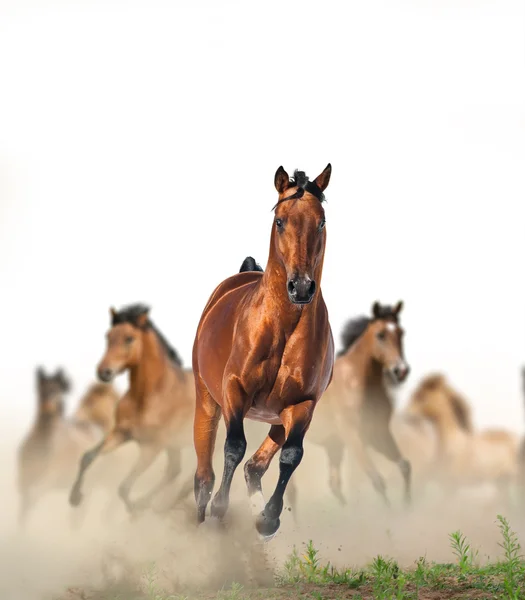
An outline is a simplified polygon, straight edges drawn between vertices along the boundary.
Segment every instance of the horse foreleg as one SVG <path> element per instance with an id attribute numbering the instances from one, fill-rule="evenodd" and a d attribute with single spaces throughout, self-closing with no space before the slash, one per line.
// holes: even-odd
<path id="1" fill-rule="evenodd" d="M 130 438 L 122 430 L 112 430 L 102 442 L 89 451 L 85 453 L 82 457 L 78 474 L 70 493 L 69 501 L 72 506 L 78 506 L 82 500 L 82 485 L 85 473 L 87 469 L 93 462 L 99 454 L 105 454 L 114 450 Z"/>
<path id="2" fill-rule="evenodd" d="M 194 492 L 197 505 L 197 520 L 199 524 L 205 521 L 206 508 L 212 494 L 215 478 L 212 462 L 218 425 L 221 414 L 221 408 L 213 399 L 199 376 L 195 373 L 196 387 L 196 403 L 194 425 L 194 442 L 197 458 L 197 468 L 194 480 Z"/>
<path id="3" fill-rule="evenodd" d="M 227 511 L 229 504 L 229 497 L 232 480 L 236 469 L 241 462 L 246 451 L 247 444 L 244 432 L 243 419 L 243 415 L 241 414 L 228 418 L 225 416 L 226 428 L 226 439 L 224 449 L 224 466 L 223 475 L 220 487 L 213 499 L 211 507 L 211 516 L 223 519 Z"/>
<path id="4" fill-rule="evenodd" d="M 29 513 L 34 507 L 37 501 L 37 498 L 35 493 L 29 489 L 25 489 L 21 491 L 20 498 L 18 518 L 18 525 L 21 530 L 25 527 Z"/>
<path id="5" fill-rule="evenodd" d="M 339 438 L 334 438 L 326 442 L 325 447 L 328 455 L 329 463 L 329 483 L 331 491 L 337 499 L 342 505 L 346 505 L 346 500 L 342 492 L 341 475 L 341 469 L 344 453 L 344 446 L 342 442 Z"/>
<path id="6" fill-rule="evenodd" d="M 305 434 L 310 424 L 315 404 L 315 400 L 308 400 L 296 405 L 287 407 L 279 414 L 284 427 L 286 440 L 282 446 L 279 464 L 279 480 L 272 496 L 256 520 L 256 528 L 260 535 L 266 538 L 273 536 L 280 526 L 280 517 L 283 507 L 283 498 L 288 483 L 293 473 L 300 463 L 304 454 L 303 443 Z"/>
<path id="7" fill-rule="evenodd" d="M 412 471 L 410 462 L 404 458 L 388 426 L 387 426 L 381 438 L 375 446 L 377 450 L 381 453 L 388 459 L 395 463 L 398 467 L 403 478 L 404 484 L 404 501 L 407 506 L 411 504 L 411 487 Z"/>
<path id="8" fill-rule="evenodd" d="M 262 491 L 262 477 L 266 472 L 274 456 L 283 445 L 286 438 L 285 429 L 283 425 L 273 425 L 268 435 L 262 444 L 252 457 L 246 463 L 244 469 L 246 485 L 248 489 L 248 493 L 253 515 L 258 515 L 264 510 L 265 503 Z"/>

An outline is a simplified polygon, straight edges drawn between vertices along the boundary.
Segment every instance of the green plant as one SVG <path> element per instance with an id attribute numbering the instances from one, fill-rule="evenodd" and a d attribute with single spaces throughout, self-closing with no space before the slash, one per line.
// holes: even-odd
<path id="1" fill-rule="evenodd" d="M 449 537 L 453 552 L 458 559 L 459 568 L 462 575 L 465 576 L 469 570 L 473 567 L 474 561 L 477 556 L 478 552 L 473 550 L 465 535 L 463 535 L 459 530 L 449 534 Z"/>
<path id="2" fill-rule="evenodd" d="M 521 587 L 519 579 L 523 579 L 525 572 L 523 562 L 523 558 L 520 553 L 521 549 L 517 535 L 511 528 L 506 518 L 499 514 L 497 518 L 503 541 L 498 545 L 503 549 L 504 553 L 505 561 L 502 565 L 504 570 L 504 587 L 508 598 L 512 600 L 517 600 L 521 594 Z"/>

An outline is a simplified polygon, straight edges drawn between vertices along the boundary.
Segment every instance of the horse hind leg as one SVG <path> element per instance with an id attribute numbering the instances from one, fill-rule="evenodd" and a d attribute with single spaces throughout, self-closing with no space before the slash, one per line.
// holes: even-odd
<path id="1" fill-rule="evenodd" d="M 390 507 L 390 502 L 387 493 L 385 480 L 379 472 L 370 457 L 361 435 L 356 430 L 349 435 L 349 441 L 355 458 L 371 481 L 375 490 L 380 496 L 387 507 Z"/>
<path id="2" fill-rule="evenodd" d="M 128 475 L 120 485 L 118 489 L 118 493 L 121 499 L 124 503 L 129 513 L 133 514 L 139 509 L 147 505 L 148 496 L 137 502 L 132 502 L 130 499 L 131 490 L 137 480 L 152 464 L 157 457 L 161 449 L 155 445 L 140 445 L 140 454 L 137 461 Z"/>
<path id="3" fill-rule="evenodd" d="M 194 444 L 197 457 L 197 467 L 194 479 L 194 493 L 197 506 L 197 520 L 199 524 L 204 522 L 206 509 L 212 494 L 215 478 L 212 461 L 218 426 L 221 415 L 221 408 L 213 399 L 199 375 L 196 373 L 196 403 L 194 425 Z"/>

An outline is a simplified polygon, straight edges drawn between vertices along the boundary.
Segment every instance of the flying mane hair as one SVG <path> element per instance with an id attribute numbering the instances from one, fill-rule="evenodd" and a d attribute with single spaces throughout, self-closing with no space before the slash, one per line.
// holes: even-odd
<path id="1" fill-rule="evenodd" d="M 135 304 L 124 307 L 114 314 L 112 318 L 112 326 L 124 323 L 128 323 L 136 327 L 140 327 L 138 319 L 149 312 L 149 307 L 143 304 Z M 182 361 L 176 350 L 172 347 L 163 335 L 148 317 L 145 327 L 153 330 L 166 353 L 169 359 L 178 367 L 182 367 Z"/>
<path id="2" fill-rule="evenodd" d="M 398 314 L 394 311 L 394 307 L 390 305 L 379 305 L 377 317 L 372 317 L 362 316 L 351 319 L 344 325 L 341 336 L 342 349 L 338 352 L 337 356 L 341 356 L 347 352 L 350 348 L 360 337 L 365 331 L 370 323 L 376 320 L 391 320 L 398 324 Z"/>

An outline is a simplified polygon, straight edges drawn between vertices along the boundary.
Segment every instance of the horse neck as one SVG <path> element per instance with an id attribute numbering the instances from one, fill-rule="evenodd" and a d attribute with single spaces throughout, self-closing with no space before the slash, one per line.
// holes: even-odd
<path id="1" fill-rule="evenodd" d="M 142 333 L 142 354 L 138 363 L 130 368 L 130 394 L 139 401 L 144 399 L 149 395 L 159 391 L 169 375 L 176 367 L 172 365 L 155 332 L 149 329 Z"/>
<path id="2" fill-rule="evenodd" d="M 49 415 L 38 412 L 35 424 L 35 429 L 38 433 L 42 435 L 46 435 L 52 432 L 57 425 L 65 419 L 62 414 Z"/>
<path id="3" fill-rule="evenodd" d="M 350 365 L 355 378 L 363 389 L 384 389 L 383 371 L 383 367 L 371 354 L 368 347 L 368 341 L 365 333 L 358 339 L 340 359 Z"/>

